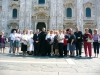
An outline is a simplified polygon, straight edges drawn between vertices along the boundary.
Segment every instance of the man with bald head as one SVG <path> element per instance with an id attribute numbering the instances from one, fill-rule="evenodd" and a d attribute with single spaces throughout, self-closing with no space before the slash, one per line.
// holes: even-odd
<path id="1" fill-rule="evenodd" d="M 80 29 L 77 27 L 76 28 L 76 32 L 74 33 L 76 37 L 76 56 L 80 56 L 81 58 L 82 46 L 82 32 L 78 30 Z"/>

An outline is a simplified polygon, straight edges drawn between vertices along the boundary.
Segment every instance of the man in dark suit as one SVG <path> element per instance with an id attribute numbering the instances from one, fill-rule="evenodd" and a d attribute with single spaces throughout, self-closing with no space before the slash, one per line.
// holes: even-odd
<path id="1" fill-rule="evenodd" d="M 37 29 L 36 32 L 33 37 L 34 43 L 34 56 L 40 55 L 39 54 L 39 41 L 40 43 L 39 38 L 40 33 L 39 35 L 39 29 Z"/>
<path id="2" fill-rule="evenodd" d="M 81 58 L 82 46 L 82 32 L 78 30 L 80 29 L 77 27 L 76 28 L 76 32 L 74 33 L 76 37 L 76 56 L 80 56 Z"/>
<path id="3" fill-rule="evenodd" d="M 39 37 L 40 43 L 40 47 L 39 45 L 40 49 L 40 52 L 41 56 L 46 56 L 47 55 L 46 44 L 46 36 L 47 34 L 45 30 L 46 30 L 43 26 L 42 31 L 40 34 L 40 39 Z"/>

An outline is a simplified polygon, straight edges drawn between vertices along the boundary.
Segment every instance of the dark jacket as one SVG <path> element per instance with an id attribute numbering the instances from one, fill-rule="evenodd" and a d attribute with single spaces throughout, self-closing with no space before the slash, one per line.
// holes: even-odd
<path id="1" fill-rule="evenodd" d="M 4 40 L 2 42 L 2 35 L 0 35 L 0 43 L 5 43 L 6 41 L 6 37 L 4 35 Z"/>
<path id="2" fill-rule="evenodd" d="M 73 44 L 74 43 L 75 45 L 76 41 L 76 36 L 72 34 L 72 36 L 71 34 L 69 38 L 69 42 L 70 44 L 73 38 L 74 40 Z"/>
<path id="3" fill-rule="evenodd" d="M 37 37 L 37 34 L 34 34 L 33 39 L 35 44 L 35 41 L 39 41 L 40 39 L 40 35 L 39 33 Z"/>
<path id="4" fill-rule="evenodd" d="M 83 40 L 83 36 L 81 31 L 77 31 L 79 32 L 74 32 L 74 33 L 76 37 L 76 42 L 82 42 Z M 80 39 L 77 38 L 80 37 Z"/>

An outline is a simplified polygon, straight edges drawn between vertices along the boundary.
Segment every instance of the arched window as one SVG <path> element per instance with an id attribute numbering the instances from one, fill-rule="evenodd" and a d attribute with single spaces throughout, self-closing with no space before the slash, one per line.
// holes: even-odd
<path id="1" fill-rule="evenodd" d="M 17 9 L 13 9 L 13 18 L 17 18 Z"/>
<path id="2" fill-rule="evenodd" d="M 72 17 L 72 9 L 71 8 L 67 8 L 67 17 Z"/>
<path id="3" fill-rule="evenodd" d="M 86 8 L 86 17 L 91 17 L 91 9 L 90 8 Z"/>
<path id="4" fill-rule="evenodd" d="M 41 4 L 45 4 L 45 0 L 38 0 L 38 3 Z"/>

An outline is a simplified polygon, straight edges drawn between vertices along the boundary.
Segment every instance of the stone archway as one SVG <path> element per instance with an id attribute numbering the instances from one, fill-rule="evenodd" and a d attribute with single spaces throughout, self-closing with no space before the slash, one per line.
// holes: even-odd
<path id="1" fill-rule="evenodd" d="M 38 22 L 36 28 L 37 30 L 38 28 L 41 32 L 43 27 L 46 28 L 46 26 L 44 22 Z"/>

